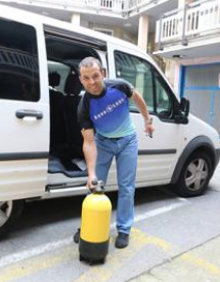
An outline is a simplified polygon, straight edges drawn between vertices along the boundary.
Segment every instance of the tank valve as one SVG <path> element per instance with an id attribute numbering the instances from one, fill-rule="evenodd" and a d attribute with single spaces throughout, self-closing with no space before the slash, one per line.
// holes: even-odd
<path id="1" fill-rule="evenodd" d="M 92 179 L 92 183 L 93 187 L 90 188 L 91 192 L 94 193 L 104 193 L 105 189 L 104 188 L 104 182 L 101 180 L 94 179 L 93 181 Z"/>

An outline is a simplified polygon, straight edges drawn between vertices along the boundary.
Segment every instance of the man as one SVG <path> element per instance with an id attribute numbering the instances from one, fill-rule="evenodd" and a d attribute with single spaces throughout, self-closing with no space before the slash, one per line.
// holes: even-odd
<path id="1" fill-rule="evenodd" d="M 104 80 L 104 72 L 100 62 L 96 58 L 88 57 L 82 60 L 79 66 L 80 76 L 80 80 L 86 91 L 78 107 L 78 118 L 82 129 L 82 133 L 84 141 L 83 145 L 83 149 L 88 169 L 88 180 L 87 184 L 88 188 L 92 188 L 92 181 L 95 179 L 102 180 L 106 183 L 107 176 L 113 157 L 116 158 L 118 189 L 117 224 L 118 235 L 115 244 L 116 248 L 123 248 L 127 246 L 129 242 L 129 235 L 134 217 L 134 201 L 135 183 L 138 149 L 135 128 L 130 116 L 129 109 L 129 98 L 133 99 L 140 111 L 144 119 L 144 123 L 145 131 L 151 134 L 154 129 L 152 125 L 152 120 L 149 115 L 146 104 L 143 99 L 133 87 L 126 81 L 119 79 L 112 80 L 108 79 Z"/>

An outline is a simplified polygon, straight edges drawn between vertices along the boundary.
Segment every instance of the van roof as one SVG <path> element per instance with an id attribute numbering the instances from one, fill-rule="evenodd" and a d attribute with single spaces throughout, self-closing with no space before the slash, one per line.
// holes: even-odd
<path id="1" fill-rule="evenodd" d="M 39 22 L 45 25 L 58 28 L 60 29 L 64 29 L 69 31 L 73 31 L 76 33 L 82 34 L 86 36 L 95 38 L 101 41 L 107 42 L 107 41 L 112 43 L 117 44 L 123 47 L 124 46 L 127 48 L 131 49 L 135 49 L 140 52 L 144 53 L 146 56 L 146 53 L 134 44 L 128 42 L 102 33 L 100 37 L 100 32 L 99 32 L 79 26 L 77 26 L 77 29 L 70 23 L 62 21 L 56 19 L 41 15 L 31 12 L 20 9 L 5 5 L 0 4 L 0 16 L 3 18 L 9 16 L 12 18 L 11 14 L 12 15 L 17 15 L 12 17 L 16 20 L 21 21 L 20 19 L 26 19 L 24 20 L 30 22 L 34 23 Z"/>

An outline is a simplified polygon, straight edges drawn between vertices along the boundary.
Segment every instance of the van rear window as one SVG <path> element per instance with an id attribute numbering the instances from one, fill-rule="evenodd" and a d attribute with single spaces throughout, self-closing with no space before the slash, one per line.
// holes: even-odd
<path id="1" fill-rule="evenodd" d="M 38 101 L 40 97 L 39 84 L 39 70 L 38 61 L 37 42 L 35 29 L 31 26 L 16 22 L 2 19 L 0 19 L 0 99 L 32 101 Z"/>

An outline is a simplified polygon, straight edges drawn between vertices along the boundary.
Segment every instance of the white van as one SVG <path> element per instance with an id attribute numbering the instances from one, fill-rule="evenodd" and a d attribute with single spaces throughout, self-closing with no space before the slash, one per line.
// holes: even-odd
<path id="1" fill-rule="evenodd" d="M 189 113 L 189 102 L 183 98 L 179 101 L 162 73 L 150 56 L 146 54 L 137 47 L 127 42 L 79 27 L 75 28 L 70 24 L 8 7 L 0 4 L 0 130 L 1 134 L 0 145 L 0 234 L 4 234 L 19 214 L 25 201 L 35 199 L 41 199 L 82 194 L 86 192 L 85 184 L 87 179 L 87 172 L 82 149 L 82 138 L 76 116 L 76 109 L 83 93 L 83 89 L 78 78 L 78 64 L 85 56 L 94 56 L 101 60 L 108 76 L 112 78 L 122 78 L 130 81 L 143 96 L 153 117 L 155 129 L 153 138 L 147 137 L 143 130 L 143 123 L 142 118 L 134 104 L 130 105 L 131 114 L 136 126 L 139 142 L 138 166 L 136 187 L 140 187 L 173 184 L 176 192 L 181 196 L 197 196 L 204 192 L 219 160 L 220 150 L 219 135 L 214 129 Z M 117 189 L 115 167 L 113 163 L 109 176 L 107 186 L 108 191 Z"/>

